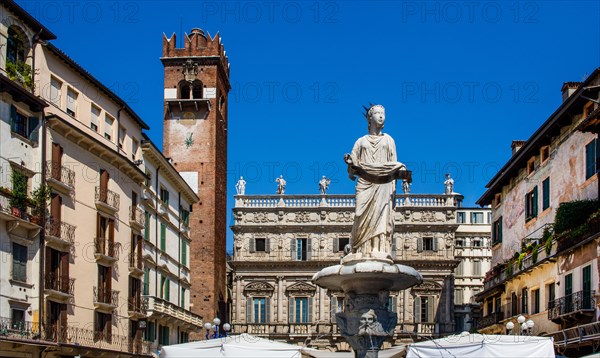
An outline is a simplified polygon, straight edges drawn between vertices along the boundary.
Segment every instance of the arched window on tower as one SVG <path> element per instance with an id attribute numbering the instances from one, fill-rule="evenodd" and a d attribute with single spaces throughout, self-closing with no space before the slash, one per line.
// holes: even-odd
<path id="1" fill-rule="evenodd" d="M 179 82 L 178 89 L 178 98 L 181 99 L 190 99 L 190 83 L 184 80 L 183 80 Z"/>
<path id="2" fill-rule="evenodd" d="M 197 99 L 199 99 L 203 98 L 203 85 L 201 81 L 199 80 L 195 80 L 192 84 L 193 88 L 192 91 L 192 98 Z"/>
<path id="3" fill-rule="evenodd" d="M 13 25 L 9 27 L 8 32 L 7 44 L 6 51 L 6 59 L 16 65 L 19 62 L 25 62 L 26 58 L 26 41 L 27 37 L 26 36 L 21 29 Z"/>

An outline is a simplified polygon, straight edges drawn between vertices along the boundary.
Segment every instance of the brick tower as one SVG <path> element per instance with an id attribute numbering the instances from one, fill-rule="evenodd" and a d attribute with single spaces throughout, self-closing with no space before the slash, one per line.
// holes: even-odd
<path id="1" fill-rule="evenodd" d="M 169 38 L 163 37 L 162 61 L 164 68 L 164 122 L 163 149 L 166 157 L 172 158 L 175 167 L 186 181 L 198 194 L 200 201 L 193 206 L 190 216 L 191 256 L 189 266 L 191 270 L 191 311 L 202 316 L 205 322 L 212 322 L 213 317 L 219 317 L 224 322 L 229 319 L 226 304 L 226 179 L 227 157 L 227 101 L 230 88 L 228 61 L 219 34 L 211 38 L 200 29 L 196 28 L 184 36 L 184 48 L 177 48 L 175 33 Z"/>

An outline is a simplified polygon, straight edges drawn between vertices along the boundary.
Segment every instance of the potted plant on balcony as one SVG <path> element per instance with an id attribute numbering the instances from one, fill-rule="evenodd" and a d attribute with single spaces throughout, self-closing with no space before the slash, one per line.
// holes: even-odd
<path id="1" fill-rule="evenodd" d="M 28 199 L 27 196 L 27 177 L 23 174 L 17 171 L 13 170 L 12 173 L 12 182 L 13 186 L 11 196 L 9 200 L 9 204 L 11 207 L 11 213 L 13 216 L 22 217 L 22 212 L 26 212 L 26 207 Z"/>
<path id="2" fill-rule="evenodd" d="M 33 205 L 31 221 L 36 224 L 41 224 L 44 217 L 45 218 L 47 201 L 51 198 L 51 189 L 46 185 L 41 185 L 32 193 L 31 204 Z"/>
<path id="3" fill-rule="evenodd" d="M 545 247 L 545 251 L 547 255 L 551 254 L 553 238 L 553 234 L 548 226 L 547 225 L 544 229 L 542 237 L 542 242 L 544 243 Z"/>
<path id="4" fill-rule="evenodd" d="M 32 69 L 30 65 L 22 61 L 18 61 L 15 63 L 7 59 L 6 64 L 6 68 L 7 74 L 10 79 L 19 83 L 25 88 L 31 91 L 33 90 Z"/>

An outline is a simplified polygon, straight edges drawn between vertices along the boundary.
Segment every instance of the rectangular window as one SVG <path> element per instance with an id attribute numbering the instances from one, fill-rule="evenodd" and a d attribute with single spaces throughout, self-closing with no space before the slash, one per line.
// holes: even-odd
<path id="1" fill-rule="evenodd" d="M 534 289 L 536 290 L 532 290 L 532 314 L 535 314 L 540 312 L 540 290 L 538 289 Z"/>
<path id="2" fill-rule="evenodd" d="M 24 330 L 28 327 L 25 327 L 25 311 L 20 309 L 11 309 L 11 326 L 13 330 L 18 330 L 24 332 Z"/>
<path id="3" fill-rule="evenodd" d="M 481 261 L 479 260 L 474 260 L 473 263 L 473 276 L 481 276 Z"/>
<path id="4" fill-rule="evenodd" d="M 185 288 L 182 287 L 180 291 L 181 291 L 180 298 L 180 306 L 185 309 L 185 301 L 186 303 L 185 295 L 186 291 Z"/>
<path id="5" fill-rule="evenodd" d="M 460 305 L 464 304 L 463 299 L 463 290 L 459 288 L 456 288 L 454 294 L 454 304 L 456 305 Z"/>
<path id="6" fill-rule="evenodd" d="M 463 247 L 464 245 L 464 240 L 462 239 L 458 239 L 455 241 L 455 245 L 458 249 L 458 247 Z"/>
<path id="7" fill-rule="evenodd" d="M 113 133 L 113 128 L 114 118 L 107 114 L 105 114 L 105 120 L 104 137 L 110 141 L 112 141 Z"/>
<path id="8" fill-rule="evenodd" d="M 99 125 L 100 111 L 101 111 L 99 108 L 92 104 L 91 107 L 91 118 L 90 127 L 93 131 L 98 132 Z"/>
<path id="9" fill-rule="evenodd" d="M 160 189 L 160 199 L 164 204 L 168 206 L 169 202 L 169 191 L 162 187 Z"/>
<path id="10" fill-rule="evenodd" d="M 187 243 L 186 241 L 182 239 L 181 248 L 181 261 L 182 265 L 187 266 L 187 251 L 188 251 L 187 247 Z"/>
<path id="11" fill-rule="evenodd" d="M 95 338 L 102 340 L 107 341 L 112 338 L 112 314 L 108 314 L 99 312 L 95 312 L 96 318 L 95 333 Z"/>
<path id="12" fill-rule="evenodd" d="M 255 241 L 255 251 L 258 252 L 265 252 L 266 250 L 266 239 L 264 238 L 256 238 Z"/>
<path id="13" fill-rule="evenodd" d="M 582 270 L 582 286 L 583 296 L 582 309 L 589 309 L 593 308 L 592 299 L 593 294 L 592 293 L 591 270 L 591 265 L 587 265 Z"/>
<path id="14" fill-rule="evenodd" d="M 162 251 L 166 251 L 166 225 L 163 223 L 161 223 L 160 228 L 160 248 Z"/>
<path id="15" fill-rule="evenodd" d="M 527 164 L 527 173 L 528 175 L 532 174 L 535 170 L 535 157 L 534 157 L 530 159 Z"/>
<path id="16" fill-rule="evenodd" d="M 181 220 L 183 221 L 184 225 L 189 226 L 189 217 L 190 213 L 188 210 L 182 209 L 181 210 Z"/>
<path id="17" fill-rule="evenodd" d="M 585 171 L 585 178 L 586 180 L 592 177 L 596 172 L 596 150 L 597 140 L 595 139 L 586 145 L 585 150 L 585 166 L 586 164 Z"/>
<path id="18" fill-rule="evenodd" d="M 168 301 L 170 300 L 170 279 L 166 277 L 161 275 L 160 296 L 160 298 L 165 300 Z"/>
<path id="19" fill-rule="evenodd" d="M 144 270 L 143 285 L 143 295 L 149 295 L 149 288 L 150 270 L 149 268 L 145 268 Z"/>
<path id="20" fill-rule="evenodd" d="M 73 117 L 76 117 L 77 113 L 77 103 L 78 93 L 73 89 L 69 87 L 67 90 L 67 104 L 66 112 Z"/>
<path id="21" fill-rule="evenodd" d="M 143 335 L 144 341 L 154 342 L 156 338 L 156 330 L 155 323 L 150 321 L 149 321 L 145 330 L 143 330 Z"/>
<path id="22" fill-rule="evenodd" d="M 546 210 L 550 205 L 550 177 L 547 177 L 542 183 L 542 196 L 543 196 L 542 200 L 543 208 L 541 209 Z"/>
<path id="23" fill-rule="evenodd" d="M 56 77 L 51 77 L 50 86 L 50 88 L 49 101 L 55 105 L 60 108 L 61 106 L 61 94 L 62 82 L 55 78 Z"/>
<path id="24" fill-rule="evenodd" d="M 484 220 L 484 217 L 483 212 L 472 212 L 471 215 L 471 223 L 474 224 L 483 224 Z"/>
<path id="25" fill-rule="evenodd" d="M 339 252 L 343 252 L 345 247 L 349 244 L 349 238 L 338 238 L 338 244 L 337 251 Z"/>
<path id="26" fill-rule="evenodd" d="M 434 238 L 432 237 L 424 237 L 423 240 L 423 249 L 426 251 L 432 251 L 434 250 L 434 246 L 433 244 Z"/>
<path id="27" fill-rule="evenodd" d="M 495 193 L 494 204 L 495 202 L 495 207 L 499 206 L 501 204 L 502 200 L 502 195 L 501 193 L 497 193 L 496 195 Z"/>
<path id="28" fill-rule="evenodd" d="M 473 238 L 472 241 L 472 246 L 475 247 L 480 247 L 484 246 L 482 244 L 482 240 L 479 238 Z"/>
<path id="29" fill-rule="evenodd" d="M 501 217 L 493 223 L 492 234 L 492 245 L 503 242 L 502 241 L 502 222 L 503 218 Z"/>
<path id="30" fill-rule="evenodd" d="M 426 296 L 421 296 L 420 298 L 421 302 L 420 315 L 420 321 L 423 322 L 429 322 L 429 305 L 430 297 Z"/>
<path id="31" fill-rule="evenodd" d="M 532 220 L 530 219 L 536 218 L 538 213 L 537 200 L 538 194 L 538 190 L 537 186 L 535 186 L 532 191 L 526 194 L 526 222 Z"/>
<path id="32" fill-rule="evenodd" d="M 144 234 L 144 239 L 147 241 L 151 240 L 150 239 L 150 213 L 146 211 L 145 212 Z"/>
<path id="33" fill-rule="evenodd" d="M 28 117 L 17 111 L 13 114 L 11 130 L 15 133 L 25 138 L 28 138 L 29 131 L 28 126 Z M 15 108 L 14 106 L 11 108 Z"/>
<path id="34" fill-rule="evenodd" d="M 455 275 L 458 276 L 463 276 L 464 272 L 464 261 L 460 261 L 455 270 Z"/>
<path id="35" fill-rule="evenodd" d="M 521 299 L 521 312 L 519 313 L 528 313 L 528 292 L 527 288 L 523 288 L 522 290 Z"/>
<path id="36" fill-rule="evenodd" d="M 546 295 L 547 309 L 554 307 L 555 293 L 555 282 L 546 285 Z"/>
<path id="37" fill-rule="evenodd" d="M 308 307 L 309 301 L 307 297 L 298 297 L 296 298 L 295 299 L 295 323 L 307 323 L 309 322 L 308 313 Z"/>
<path id="38" fill-rule="evenodd" d="M 118 138 L 118 143 L 119 149 L 123 150 L 123 144 L 125 140 L 126 135 L 126 131 L 124 127 L 120 126 L 119 125 Z"/>
<path id="39" fill-rule="evenodd" d="M 16 243 L 13 243 L 12 247 L 13 249 L 12 277 L 13 280 L 24 282 L 27 282 L 27 274 L 26 270 L 27 262 L 27 247 Z"/>
<path id="40" fill-rule="evenodd" d="M 543 146 L 540 151 L 541 158 L 541 162 L 543 163 L 550 158 L 550 147 L 548 146 Z"/>
<path id="41" fill-rule="evenodd" d="M 306 261 L 307 259 L 307 239 L 296 239 L 296 245 L 297 243 L 296 250 L 296 259 L 300 261 Z"/>
<path id="42" fill-rule="evenodd" d="M 162 345 L 169 345 L 169 339 L 170 337 L 169 328 L 170 327 L 166 326 L 159 325 L 159 344 Z"/>
<path id="43" fill-rule="evenodd" d="M 253 298 L 253 309 L 254 307 L 253 323 L 267 323 L 266 312 L 266 298 L 262 297 L 263 298 Z"/>
<path id="44" fill-rule="evenodd" d="M 461 224 L 465 223 L 466 217 L 466 213 L 464 212 L 458 212 L 457 215 L 457 223 Z"/>
<path id="45" fill-rule="evenodd" d="M 132 146 L 131 157 L 134 162 L 137 158 L 137 154 L 139 146 L 139 142 L 134 138 L 132 138 Z"/>

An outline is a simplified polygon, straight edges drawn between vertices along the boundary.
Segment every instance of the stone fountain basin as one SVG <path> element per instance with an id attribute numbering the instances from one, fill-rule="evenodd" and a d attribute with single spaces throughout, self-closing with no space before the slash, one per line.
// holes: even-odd
<path id="1" fill-rule="evenodd" d="M 422 275 L 412 267 L 399 264 L 391 264 L 379 261 L 364 260 L 360 262 L 349 263 L 326 267 L 313 276 L 312 281 L 317 285 L 334 291 L 353 292 L 357 294 L 377 294 L 380 290 L 401 291 L 423 282 Z"/>

